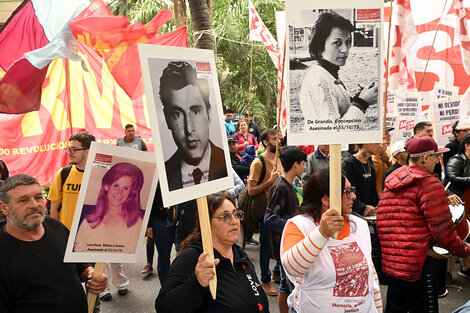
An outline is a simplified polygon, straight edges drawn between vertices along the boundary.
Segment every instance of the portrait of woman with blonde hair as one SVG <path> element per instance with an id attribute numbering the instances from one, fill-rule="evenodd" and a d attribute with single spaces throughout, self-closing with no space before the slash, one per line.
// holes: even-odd
<path id="1" fill-rule="evenodd" d="M 135 253 L 145 211 L 141 207 L 140 193 L 143 185 L 144 179 L 142 170 L 132 164 L 123 162 L 114 164 L 106 173 L 103 177 L 100 191 L 97 200 L 96 205 L 84 205 L 81 217 L 81 223 L 78 230 L 74 246 L 74 252 L 106 252 Z M 106 251 L 106 248 L 111 249 Z"/>

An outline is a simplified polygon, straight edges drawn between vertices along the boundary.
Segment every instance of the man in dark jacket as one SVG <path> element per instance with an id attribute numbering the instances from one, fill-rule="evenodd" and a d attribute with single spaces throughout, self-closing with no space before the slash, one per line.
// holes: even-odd
<path id="1" fill-rule="evenodd" d="M 301 148 L 290 146 L 285 146 L 280 149 L 279 156 L 283 169 L 283 173 L 274 183 L 270 192 L 269 203 L 264 218 L 265 225 L 271 230 L 271 237 L 273 256 L 276 261 L 280 262 L 280 245 L 282 233 L 287 220 L 292 217 L 299 204 L 297 194 L 293 185 L 293 180 L 297 177 L 301 176 L 305 168 L 305 163 L 307 159 L 306 153 Z M 279 288 L 278 303 L 280 313 L 287 313 L 289 310 L 287 304 L 287 298 L 293 288 L 288 284 L 288 280 L 283 270 L 281 269 L 281 279 Z"/>
<path id="2" fill-rule="evenodd" d="M 232 167 L 238 175 L 242 180 L 245 180 L 248 175 L 250 170 L 250 166 L 245 166 L 241 164 L 241 158 L 239 154 L 238 156 L 238 140 L 234 137 L 229 135 L 228 139 L 229 151 L 230 151 L 231 163 Z"/>
<path id="3" fill-rule="evenodd" d="M 455 122 L 452 127 L 452 132 L 455 137 L 454 139 L 450 140 L 450 141 L 445 147 L 449 149 L 449 151 L 443 155 L 444 166 L 446 166 L 448 162 L 453 156 L 457 154 L 460 146 L 460 143 L 463 137 L 470 132 L 470 123 L 466 121 L 462 121 L 458 120 L 460 121 Z"/>
<path id="4" fill-rule="evenodd" d="M 371 158 L 371 156 L 377 153 L 380 146 L 380 144 L 358 144 L 360 151 L 343 160 L 342 169 L 344 174 L 352 185 L 356 187 L 356 191 L 355 193 L 357 197 L 354 201 L 353 206 L 353 211 L 361 215 L 366 216 L 374 215 L 376 213 L 376 209 L 379 199 L 376 187 L 376 183 L 375 168 Z"/>
<path id="5" fill-rule="evenodd" d="M 436 143 L 430 136 L 414 137 L 407 142 L 405 147 L 410 157 L 409 166 L 402 166 L 391 174 L 387 179 L 384 190 L 378 207 L 377 224 L 382 250 L 382 259 L 383 271 L 390 276 L 387 294 L 387 306 L 385 312 L 438 312 L 438 300 L 436 289 L 435 269 L 432 264 L 432 258 L 427 255 L 427 250 L 435 244 L 445 248 L 454 255 L 464 257 L 470 254 L 470 245 L 462 241 L 453 227 L 451 216 L 445 191 L 441 182 L 431 174 L 435 166 L 439 161 L 438 155 L 449 150 L 444 148 L 439 149 Z"/>

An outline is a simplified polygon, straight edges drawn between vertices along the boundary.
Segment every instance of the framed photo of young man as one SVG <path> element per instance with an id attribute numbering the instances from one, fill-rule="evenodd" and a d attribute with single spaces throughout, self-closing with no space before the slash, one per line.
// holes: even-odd
<path id="1" fill-rule="evenodd" d="M 64 260 L 66 262 L 107 262 L 128 263 L 137 262 L 139 249 L 144 237 L 158 180 L 154 154 L 142 151 L 92 142 L 78 199 Z"/>
<path id="2" fill-rule="evenodd" d="M 139 52 L 154 143 L 164 205 L 169 206 L 233 187 L 233 182 L 230 159 L 223 121 L 222 104 L 214 59 L 213 51 L 197 49 L 151 45 L 139 45 Z"/>
<path id="3" fill-rule="evenodd" d="M 366 143 L 381 142 L 383 125 L 382 92 L 382 45 L 383 1 L 377 0 L 340 1 L 319 0 L 313 1 L 294 0 L 286 2 L 287 46 L 288 81 L 287 85 L 289 106 L 288 113 L 289 144 L 339 144 L 357 142 Z"/>

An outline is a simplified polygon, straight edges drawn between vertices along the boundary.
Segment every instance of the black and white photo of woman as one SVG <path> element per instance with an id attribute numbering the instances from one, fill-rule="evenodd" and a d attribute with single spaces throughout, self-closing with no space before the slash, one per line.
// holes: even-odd
<path id="1" fill-rule="evenodd" d="M 320 14 L 313 28 L 309 47 L 309 53 L 314 62 L 309 68 L 304 77 L 300 90 L 299 97 L 300 107 L 304 116 L 304 130 L 308 131 L 312 124 L 324 124 L 349 125 L 348 130 L 362 130 L 367 126 L 366 119 L 366 110 L 378 101 L 378 86 L 374 81 L 376 77 L 371 77 L 367 86 L 361 86 L 356 95 L 351 95 L 339 76 L 339 70 L 347 63 L 352 42 L 352 34 L 355 28 L 350 21 L 337 13 L 331 11 Z"/>

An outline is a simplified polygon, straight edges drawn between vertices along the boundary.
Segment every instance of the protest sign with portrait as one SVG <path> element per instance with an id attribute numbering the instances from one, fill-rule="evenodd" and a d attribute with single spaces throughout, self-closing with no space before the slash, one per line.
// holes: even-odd
<path id="1" fill-rule="evenodd" d="M 233 182 L 230 158 L 223 122 L 222 105 L 213 51 L 207 50 L 150 45 L 139 45 L 139 52 L 154 142 L 163 200 L 166 207 L 233 187 Z"/>
<path id="2" fill-rule="evenodd" d="M 336 144 L 357 142 L 359 136 L 362 143 L 382 142 L 383 128 L 382 89 L 381 39 L 383 2 L 374 0 L 346 1 L 311 1 L 293 0 L 286 3 L 288 35 L 288 98 L 290 106 L 288 116 L 289 144 Z"/>
<path id="3" fill-rule="evenodd" d="M 92 142 L 78 199 L 64 260 L 66 262 L 118 262 L 129 263 L 138 261 L 138 248 L 143 240 L 157 184 L 157 174 L 154 154 L 131 149 Z"/>

